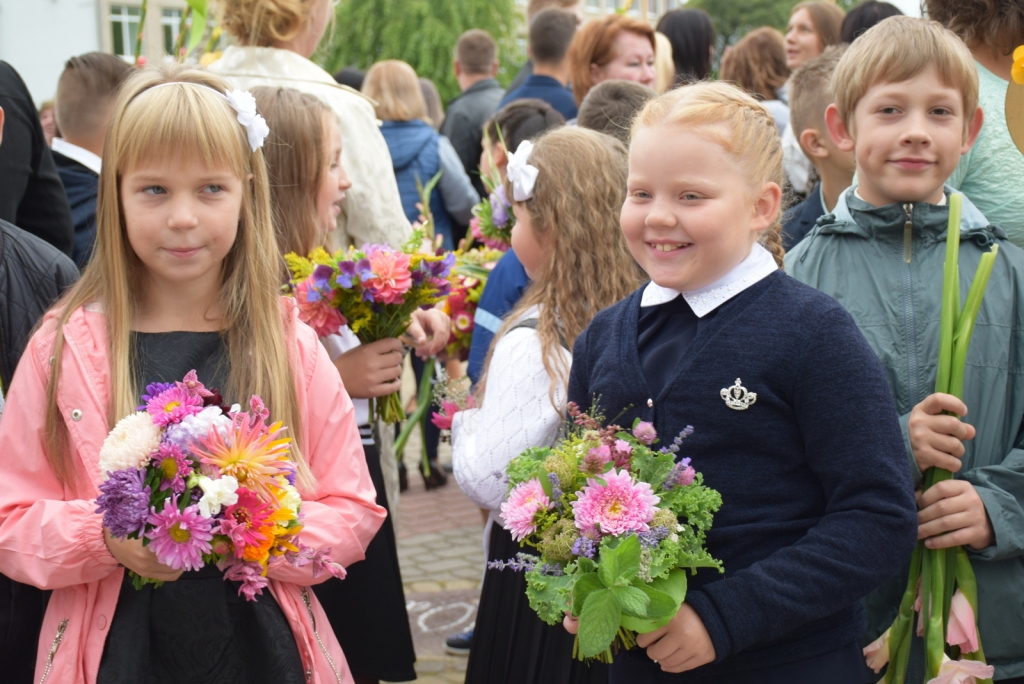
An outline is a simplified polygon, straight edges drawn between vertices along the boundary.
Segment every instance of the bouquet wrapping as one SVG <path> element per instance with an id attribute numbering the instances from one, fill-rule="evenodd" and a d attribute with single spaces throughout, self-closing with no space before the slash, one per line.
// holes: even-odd
<path id="1" fill-rule="evenodd" d="M 224 572 L 225 579 L 240 582 L 239 594 L 252 601 L 267 584 L 268 566 L 277 559 L 301 567 L 311 563 L 314 577 L 324 570 L 342 579 L 346 571 L 329 559 L 330 549 L 315 551 L 299 541 L 303 527 L 302 500 L 295 486 L 296 470 L 282 422 L 268 424 L 269 414 L 260 397 L 252 396 L 248 413 L 236 405 L 227 410 L 219 406 L 221 395 L 204 387 L 193 370 L 181 382 L 149 384 L 138 410 L 120 420 L 106 438 L 100 450 L 99 465 L 104 478 L 96 512 L 103 514 L 103 524 L 115 539 L 141 539 L 161 563 L 177 570 L 197 570 L 213 562 Z M 132 574 L 135 587 L 162 582 Z"/>
<path id="2" fill-rule="evenodd" d="M 978 594 L 977 581 L 964 547 L 929 549 L 919 540 L 912 556 L 907 586 L 894 623 L 881 637 L 863 650 L 868 664 L 876 673 L 888 664 L 883 682 L 905 684 L 915 621 L 917 634 L 924 638 L 926 679 L 929 684 L 970 681 L 990 682 L 995 668 L 986 664 L 977 626 Z M 950 196 L 940 324 L 940 347 L 935 391 L 962 398 L 967 354 L 974 326 L 998 250 L 998 244 L 982 256 L 965 302 L 961 309 L 958 265 L 962 195 L 955 193 Z M 949 470 L 930 468 L 924 475 L 924 489 L 953 476 Z"/>
<path id="3" fill-rule="evenodd" d="M 519 553 L 515 559 L 489 565 L 525 572 L 529 605 L 547 624 L 559 624 L 567 610 L 580 621 L 573 654 L 581 660 L 591 658 L 610 663 L 616 650 L 635 647 L 635 635 L 663 627 L 675 616 L 686 596 L 687 574 L 703 567 L 724 570 L 705 548 L 705 534 L 722 502 L 718 492 L 703 485 L 703 477 L 677 452 L 694 429 L 689 426 L 668 445 L 657 448 L 658 439 L 653 424 L 637 420 L 630 432 L 614 424 L 605 427 L 570 403 L 572 423 L 565 438 L 552 448 L 531 448 L 511 461 L 507 468 L 510 492 L 500 511 L 513 538 L 536 551 Z"/>
<path id="4" fill-rule="evenodd" d="M 468 360 L 472 336 L 475 326 L 475 314 L 488 277 L 502 255 L 501 250 L 473 248 L 455 252 L 455 265 L 451 272 L 451 290 L 445 301 L 444 308 L 452 323 L 451 333 L 446 350 L 449 358 L 464 361 Z"/>
<path id="5" fill-rule="evenodd" d="M 300 318 L 322 336 L 335 333 L 346 324 L 363 344 L 383 339 L 401 337 L 409 326 L 412 314 L 416 309 L 433 307 L 447 296 L 452 286 L 448 276 L 456 261 L 453 253 L 438 255 L 417 251 L 424 235 L 416 231 L 409 243 L 401 250 L 374 244 L 330 254 L 319 247 L 306 258 L 290 252 L 285 258 L 291 275 L 289 287 L 297 302 Z M 398 392 L 371 401 L 372 412 L 388 424 L 404 420 L 405 415 Z"/>

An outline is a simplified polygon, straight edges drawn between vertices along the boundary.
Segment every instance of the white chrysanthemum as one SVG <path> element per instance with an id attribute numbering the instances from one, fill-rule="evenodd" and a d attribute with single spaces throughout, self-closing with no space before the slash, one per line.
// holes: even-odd
<path id="1" fill-rule="evenodd" d="M 224 415 L 219 407 L 211 406 L 203 409 L 200 413 L 185 417 L 179 424 L 167 426 L 167 440 L 179 447 L 187 450 L 191 449 L 193 444 L 201 438 L 207 437 L 213 428 L 217 428 L 223 438 L 231 427 L 231 419 Z"/>
<path id="2" fill-rule="evenodd" d="M 148 412 L 137 412 L 127 416 L 119 421 L 105 439 L 99 454 L 99 466 L 105 481 L 109 472 L 133 468 L 142 468 L 148 463 L 151 454 L 159 448 L 161 439 L 161 430 L 153 421 Z"/>

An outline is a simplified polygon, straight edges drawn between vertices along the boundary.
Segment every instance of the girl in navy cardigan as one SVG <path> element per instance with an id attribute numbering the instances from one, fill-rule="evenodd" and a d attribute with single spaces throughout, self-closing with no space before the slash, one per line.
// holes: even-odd
<path id="1" fill-rule="evenodd" d="M 865 681 L 859 640 L 865 624 L 859 600 L 905 566 L 917 537 L 912 483 L 896 413 L 880 364 L 850 316 L 836 301 L 784 275 L 778 218 L 783 155 L 773 119 L 763 106 L 731 85 L 704 82 L 672 91 L 647 104 L 634 124 L 627 193 L 620 220 L 631 253 L 652 279 L 644 288 L 598 315 L 575 343 L 568 398 L 586 408 L 596 401 L 603 414 L 626 426 L 636 418 L 653 422 L 661 435 L 674 435 L 690 424 L 696 428 L 683 451 L 725 501 L 706 540 L 711 553 L 724 562 L 725 574 L 701 569 L 692 579 L 685 603 L 668 626 L 638 637 L 638 648 L 618 656 L 611 670 L 611 682 L 861 684 Z"/>

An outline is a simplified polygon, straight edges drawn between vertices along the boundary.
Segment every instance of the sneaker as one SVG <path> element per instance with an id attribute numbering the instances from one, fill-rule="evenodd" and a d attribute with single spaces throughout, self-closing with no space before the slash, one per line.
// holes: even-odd
<path id="1" fill-rule="evenodd" d="M 464 632 L 447 637 L 445 641 L 445 651 L 450 654 L 457 655 L 468 655 L 470 651 L 470 646 L 474 630 L 471 628 Z"/>

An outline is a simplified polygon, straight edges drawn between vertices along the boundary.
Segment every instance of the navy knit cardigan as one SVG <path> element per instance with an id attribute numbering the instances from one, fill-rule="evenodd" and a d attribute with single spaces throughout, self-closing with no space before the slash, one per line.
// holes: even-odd
<path id="1" fill-rule="evenodd" d="M 641 368 L 637 346 L 637 323 L 643 289 L 597 315 L 575 344 L 568 396 L 586 410 L 596 398 L 605 416 L 627 426 L 637 417 L 653 423 L 664 442 L 690 424 L 695 428 L 678 455 L 690 457 L 707 485 L 720 491 L 724 502 L 706 539 L 711 553 L 724 562 L 725 574 L 703 569 L 692 578 L 686 600 L 701 617 L 716 649 L 716 662 L 695 671 L 704 674 L 744 670 L 812 657 L 841 648 L 860 638 L 865 624 L 859 600 L 905 567 L 915 543 L 917 526 L 911 473 L 893 401 L 880 363 L 848 313 L 835 300 L 778 271 L 747 289 L 725 305 L 700 329 L 678 367 L 664 369 L 670 378 L 659 396 L 651 396 Z M 729 408 L 719 393 L 737 381 L 758 397 L 746 411 Z"/>

